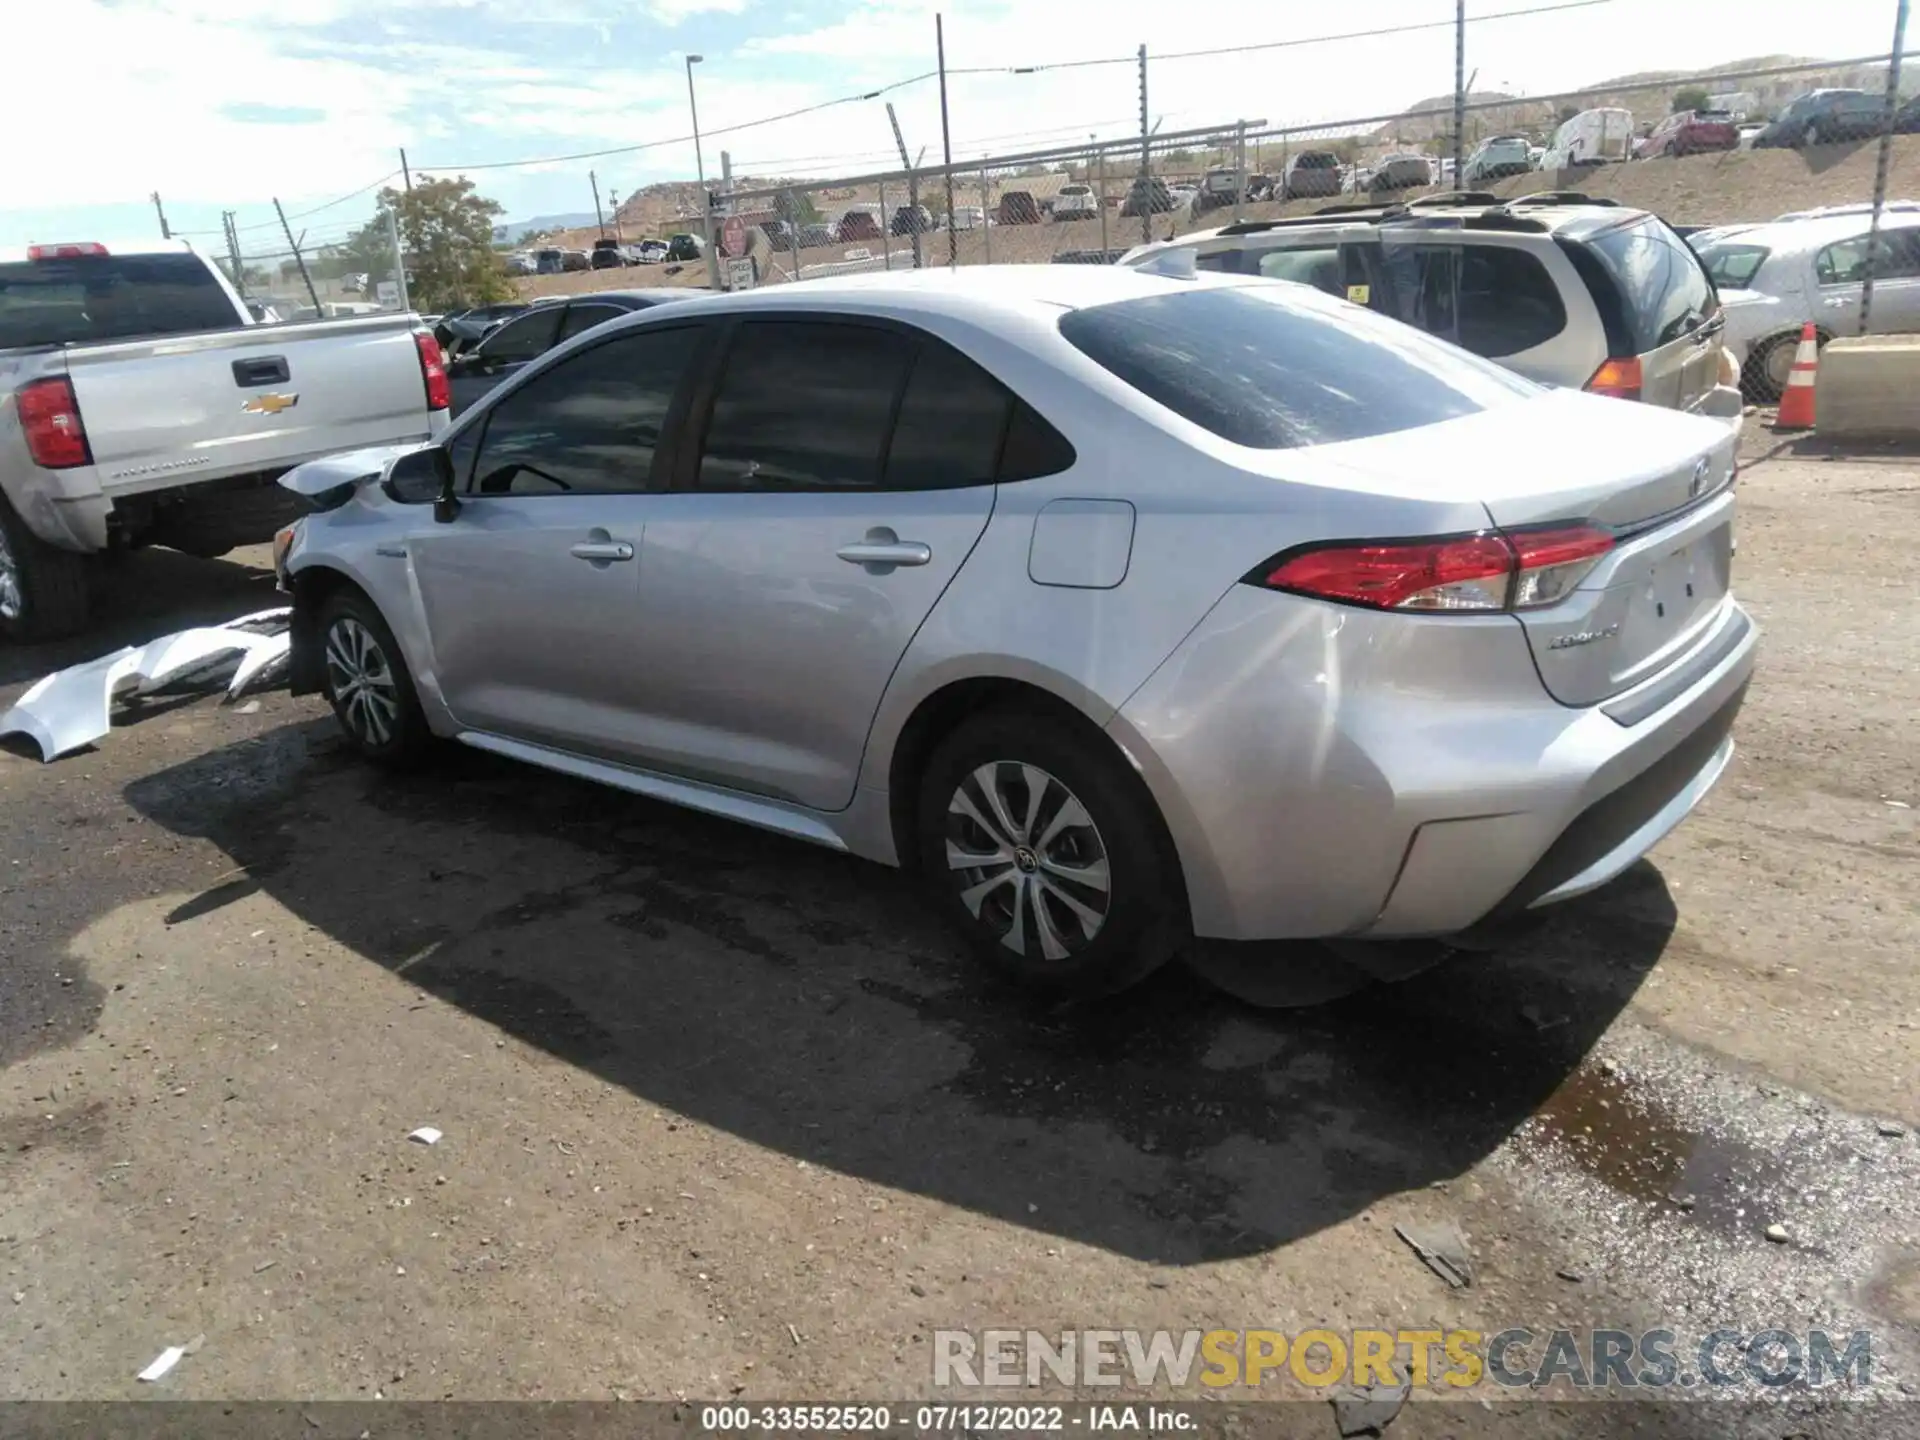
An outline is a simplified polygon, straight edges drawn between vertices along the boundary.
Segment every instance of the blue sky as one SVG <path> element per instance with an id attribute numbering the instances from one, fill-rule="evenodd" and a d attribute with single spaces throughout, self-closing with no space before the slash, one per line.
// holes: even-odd
<path id="1" fill-rule="evenodd" d="M 587 171 L 621 194 L 652 180 L 693 177 L 684 56 L 693 51 L 703 133 L 876 88 L 934 67 L 934 9 L 945 11 L 950 67 L 995 69 L 950 84 L 956 157 L 1123 135 L 1138 126 L 1135 74 L 1126 64 L 1014 76 L 1009 67 L 1127 54 L 1144 41 L 1152 53 L 1449 19 L 1450 0 L 1350 0 L 1338 6 L 1216 0 L 1197 8 L 1152 0 L 943 0 L 311 0 L 22 0 L 8 23 L 12 55 L 85 55 L 98 84 L 77 88 L 66 65 L 8 67 L 10 112 L 62 118 L 58 130 L 15 152 L 0 199 L 0 244 L 155 233 L 150 193 L 158 189 L 176 230 L 217 232 L 222 209 L 235 209 L 251 243 L 275 241 L 275 195 L 314 241 L 334 238 L 372 213 L 372 191 L 407 149 L 416 174 L 649 142 L 674 142 L 598 160 L 467 170 L 514 217 L 593 208 Z M 1468 63 L 1482 87 L 1546 93 L 1645 68 L 1675 68 L 1777 52 L 1841 57 L 1883 51 L 1892 34 L 1893 0 L 1611 1 L 1588 9 L 1470 26 Z M 1369 41 L 1150 65 L 1149 110 L 1171 131 L 1247 118 L 1298 124 L 1390 110 L 1451 86 L 1452 32 L 1442 29 Z M 885 167 L 892 143 L 882 103 L 863 100 L 709 140 L 708 170 L 727 147 L 741 173 L 827 174 Z M 937 88 L 927 81 L 890 92 L 912 148 L 939 152 Z M 1541 0 L 1470 0 L 1469 15 L 1522 8 Z"/>

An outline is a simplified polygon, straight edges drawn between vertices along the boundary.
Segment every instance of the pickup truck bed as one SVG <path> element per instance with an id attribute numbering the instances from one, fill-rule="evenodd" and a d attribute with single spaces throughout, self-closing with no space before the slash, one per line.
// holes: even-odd
<path id="1" fill-rule="evenodd" d="M 294 465 L 337 451 L 430 439 L 449 423 L 439 346 L 408 313 L 257 326 L 217 270 L 178 242 L 138 247 L 39 247 L 22 262 L 0 252 L 0 341 L 39 341 L 0 349 L 0 636 L 21 641 L 72 633 L 85 622 L 85 584 L 76 578 L 79 558 L 118 546 L 156 543 L 207 556 L 266 539 L 297 512 L 298 502 L 271 482 Z M 197 323 L 197 329 L 126 335 L 126 329 Z M 227 328 L 205 328 L 231 314 Z"/>

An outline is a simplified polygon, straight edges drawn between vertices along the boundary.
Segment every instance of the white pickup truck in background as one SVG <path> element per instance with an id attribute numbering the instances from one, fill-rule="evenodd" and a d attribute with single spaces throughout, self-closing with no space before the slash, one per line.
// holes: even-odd
<path id="1" fill-rule="evenodd" d="M 117 548 L 158 543 L 203 557 L 266 540 L 297 511 L 298 500 L 272 482 L 292 466 L 333 452 L 432 438 L 448 425 L 449 393 L 439 345 L 412 314 L 257 325 L 220 270 L 179 240 L 127 245 L 59 244 L 0 251 L 0 640 L 39 641 L 77 633 L 87 621 L 91 555 Z"/>

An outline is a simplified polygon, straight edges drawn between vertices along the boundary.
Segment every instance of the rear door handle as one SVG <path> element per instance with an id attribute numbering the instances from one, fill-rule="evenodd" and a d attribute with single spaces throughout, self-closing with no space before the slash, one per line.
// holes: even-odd
<path id="1" fill-rule="evenodd" d="M 265 356 L 232 361 L 231 367 L 236 385 L 245 388 L 286 382 L 290 377 L 288 362 L 284 356 Z"/>
<path id="2" fill-rule="evenodd" d="M 574 544 L 569 551 L 574 558 L 603 564 L 607 563 L 631 561 L 635 554 L 634 546 L 628 542 L 608 541 L 593 541 Z"/>
<path id="3" fill-rule="evenodd" d="M 921 542 L 900 540 L 895 532 L 887 527 L 873 527 L 862 541 L 850 543 L 839 548 L 835 553 L 843 561 L 868 567 L 871 573 L 885 573 L 898 566 L 924 566 L 931 562 L 931 547 Z"/>

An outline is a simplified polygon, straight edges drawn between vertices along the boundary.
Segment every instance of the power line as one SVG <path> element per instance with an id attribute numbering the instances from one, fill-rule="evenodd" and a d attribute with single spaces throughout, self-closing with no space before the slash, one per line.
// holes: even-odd
<path id="1" fill-rule="evenodd" d="M 1453 27 L 1452 19 L 1277 41 L 1155 55 L 1155 62 L 1298 47 Z M 593 160 L 693 142 L 693 135 L 686 135 L 562 155 L 466 164 L 416 165 L 415 169 L 464 172 L 496 170 Z M 869 100 L 937 77 L 938 71 L 925 71 L 854 95 L 847 95 L 800 108 L 702 132 L 704 136 L 732 134 L 815 113 L 849 103 Z M 1112 58 L 1097 58 L 1030 65 L 948 68 L 948 75 L 1031 74 L 1054 70 L 1137 63 L 1137 55 Z M 1560 3 L 1470 17 L 1470 24 L 1606 5 L 1613 0 L 1564 0 Z"/>

